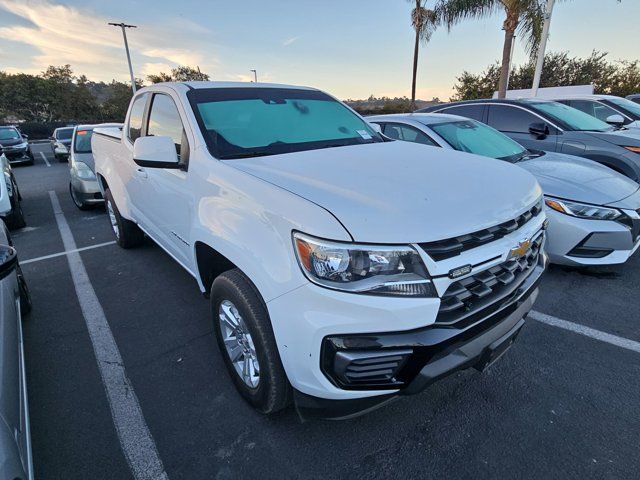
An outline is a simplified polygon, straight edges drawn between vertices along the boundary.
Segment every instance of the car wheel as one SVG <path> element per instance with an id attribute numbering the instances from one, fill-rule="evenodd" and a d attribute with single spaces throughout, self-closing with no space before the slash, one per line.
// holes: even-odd
<path id="1" fill-rule="evenodd" d="M 33 165 L 35 160 L 33 152 L 30 150 L 28 151 L 28 155 L 29 161 L 26 163 L 29 165 Z"/>
<path id="2" fill-rule="evenodd" d="M 23 228 L 27 225 L 25 220 L 23 211 L 21 207 L 21 202 L 17 200 L 16 195 L 11 197 L 11 212 L 5 217 L 5 221 L 9 229 L 12 230 Z M 13 189 L 15 190 L 15 183 Z"/>
<path id="3" fill-rule="evenodd" d="M 32 303 L 30 291 L 27 284 L 20 266 L 19 263 L 16 268 L 17 277 L 19 289 L 20 305 L 21 314 L 26 315 L 30 313 L 32 308 Z"/>
<path id="4" fill-rule="evenodd" d="M 111 225 L 115 235 L 117 244 L 124 249 L 132 248 L 141 245 L 144 239 L 144 234 L 135 223 L 122 217 L 117 209 L 109 188 L 105 192 L 105 202 L 106 208 Z"/>
<path id="5" fill-rule="evenodd" d="M 251 405 L 264 414 L 272 414 L 285 408 L 290 404 L 292 390 L 281 362 L 267 309 L 257 289 L 240 270 L 235 269 L 223 273 L 214 280 L 211 289 L 211 305 L 217 342 L 227 368 L 238 391 Z"/>
<path id="6" fill-rule="evenodd" d="M 70 182 L 69 187 L 70 195 L 73 201 L 77 208 L 81 210 L 89 210 L 93 208 L 93 205 L 87 204 L 83 202 L 78 198 L 76 193 L 72 186 Z"/>

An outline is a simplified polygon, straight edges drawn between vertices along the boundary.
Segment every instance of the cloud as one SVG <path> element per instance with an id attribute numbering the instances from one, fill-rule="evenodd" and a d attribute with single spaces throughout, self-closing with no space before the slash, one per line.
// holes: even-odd
<path id="1" fill-rule="evenodd" d="M 20 24 L 0 27 L 0 38 L 30 46 L 36 52 L 28 60 L 28 64 L 19 65 L 19 71 L 43 71 L 50 65 L 71 64 L 75 71 L 83 73 L 94 80 L 129 79 L 120 30 L 106 24 L 113 20 L 87 8 L 79 8 L 55 4 L 48 0 L 0 0 L 0 8 L 27 21 Z M 157 22 L 127 31 L 135 72 L 138 77 L 157 72 L 159 66 L 167 70 L 179 65 L 199 66 L 212 75 L 217 62 L 210 53 L 212 46 L 210 40 L 211 32 L 204 27 L 185 19 L 172 19 L 171 25 L 163 25 Z M 191 33 L 187 36 L 171 36 L 166 33 L 178 25 Z M 194 49 L 194 45 L 201 45 L 207 52 L 206 56 Z M 2 69 L 13 72 L 18 68 L 12 65 Z"/>
<path id="2" fill-rule="evenodd" d="M 294 36 L 296 37 L 291 37 L 283 41 L 282 46 L 284 46 L 285 47 L 290 45 L 297 41 L 300 37 L 298 36 Z"/>

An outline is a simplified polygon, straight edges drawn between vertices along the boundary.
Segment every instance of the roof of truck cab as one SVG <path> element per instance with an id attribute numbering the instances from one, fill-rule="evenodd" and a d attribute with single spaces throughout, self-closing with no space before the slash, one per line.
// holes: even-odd
<path id="1" fill-rule="evenodd" d="M 203 89 L 226 88 L 282 88 L 308 90 L 318 90 L 314 88 L 303 86 L 282 84 L 253 82 L 233 82 L 211 81 L 190 81 L 188 82 L 175 82 L 159 83 L 154 85 L 163 85 L 172 86 L 183 85 L 191 89 Z"/>

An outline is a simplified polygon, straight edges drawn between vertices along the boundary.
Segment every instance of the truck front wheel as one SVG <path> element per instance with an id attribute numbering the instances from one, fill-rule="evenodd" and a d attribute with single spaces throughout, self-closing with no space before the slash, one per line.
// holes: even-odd
<path id="1" fill-rule="evenodd" d="M 111 225 L 116 238 L 116 241 L 119 246 L 125 249 L 133 248 L 142 244 L 145 235 L 135 223 L 122 217 L 116 206 L 111 193 L 109 189 L 105 189 L 105 200 L 106 208 Z"/>
<path id="2" fill-rule="evenodd" d="M 221 274 L 214 280 L 211 290 L 211 304 L 213 319 L 218 345 L 230 375 L 239 393 L 255 408 L 265 414 L 271 414 L 286 408 L 291 401 L 291 388 L 280 359 L 267 309 L 256 288 L 240 270 L 234 269 Z"/>

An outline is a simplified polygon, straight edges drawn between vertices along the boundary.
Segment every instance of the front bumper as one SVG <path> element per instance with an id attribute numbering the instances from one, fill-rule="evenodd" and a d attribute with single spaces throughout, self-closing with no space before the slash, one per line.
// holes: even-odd
<path id="1" fill-rule="evenodd" d="M 322 370 L 340 389 L 375 390 L 376 396 L 340 400 L 321 398 L 294 390 L 294 399 L 301 418 L 347 419 L 371 411 L 401 396 L 419 393 L 434 382 L 457 371 L 473 367 L 481 371 L 500 357 L 510 347 L 524 324 L 524 319 L 532 307 L 538 293 L 538 284 L 547 263 L 546 255 L 540 254 L 538 263 L 526 280 L 488 316 L 462 325 L 434 325 L 409 331 L 368 334 L 334 335 L 326 337 L 323 343 Z M 357 384 L 357 379 L 372 373 L 372 368 L 378 369 L 376 379 L 386 378 L 384 383 Z M 349 387 L 345 372 L 349 370 L 356 380 L 356 385 Z"/>
<path id="2" fill-rule="evenodd" d="M 640 247 L 640 238 L 632 227 L 616 221 L 581 219 L 563 214 L 548 208 L 546 210 L 549 221 L 546 250 L 552 263 L 574 266 L 612 265 L 625 263 Z M 640 222 L 640 214 L 632 210 L 624 210 L 630 220 Z"/>
<path id="3" fill-rule="evenodd" d="M 71 186 L 77 199 L 83 203 L 88 204 L 99 204 L 105 202 L 97 180 L 86 180 L 73 176 L 71 178 Z"/>
<path id="4" fill-rule="evenodd" d="M 6 156 L 10 163 L 14 163 L 25 162 L 31 161 L 31 158 L 29 154 L 29 146 L 20 148 L 4 147 L 3 152 L 5 156 Z"/>

